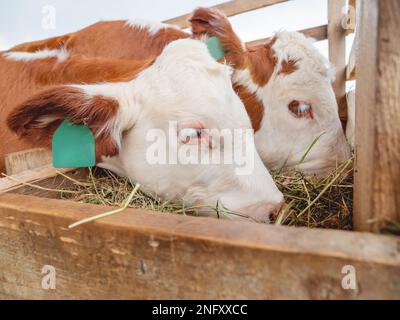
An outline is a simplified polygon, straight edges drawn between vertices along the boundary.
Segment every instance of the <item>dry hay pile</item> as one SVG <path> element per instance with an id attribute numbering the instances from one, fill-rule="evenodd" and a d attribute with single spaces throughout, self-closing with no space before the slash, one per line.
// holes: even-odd
<path id="1" fill-rule="evenodd" d="M 326 228 L 352 230 L 353 169 L 352 165 L 354 161 L 350 160 L 339 165 L 330 175 L 323 179 L 319 179 L 315 177 L 306 177 L 300 173 L 284 174 L 277 172 L 272 173 L 274 179 L 278 186 L 285 196 L 287 205 L 276 217 L 272 217 L 273 223 L 294 226 L 303 226 L 313 228 Z M 182 203 L 165 202 L 144 193 L 126 178 L 118 177 L 109 171 L 96 168 L 94 171 L 90 170 L 86 181 L 79 181 L 73 180 L 73 188 L 67 193 L 62 192 L 62 198 L 87 203 L 114 206 L 124 208 L 128 207 L 148 209 L 161 212 L 191 215 L 197 215 L 199 207 L 187 207 Z M 208 207 L 214 212 L 216 217 L 240 215 L 225 208 L 222 203 L 216 203 L 215 207 Z"/>

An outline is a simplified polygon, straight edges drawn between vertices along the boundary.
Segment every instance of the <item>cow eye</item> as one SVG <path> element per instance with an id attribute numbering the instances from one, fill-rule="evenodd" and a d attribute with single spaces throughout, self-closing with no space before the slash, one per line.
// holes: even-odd
<path id="1" fill-rule="evenodd" d="M 294 115 L 296 118 L 300 118 L 313 119 L 313 112 L 312 108 L 310 104 L 302 101 L 294 100 L 288 106 L 288 108 L 292 115 Z"/>
<path id="2" fill-rule="evenodd" d="M 181 142 L 185 144 L 188 143 L 193 142 L 191 143 L 196 143 L 202 139 L 202 133 L 203 129 L 199 128 L 182 128 L 179 132 L 179 137 Z"/>

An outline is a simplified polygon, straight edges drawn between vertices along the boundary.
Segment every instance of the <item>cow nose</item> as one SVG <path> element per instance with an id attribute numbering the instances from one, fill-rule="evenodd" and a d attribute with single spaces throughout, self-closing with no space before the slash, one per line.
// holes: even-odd
<path id="1" fill-rule="evenodd" d="M 251 219 L 257 222 L 264 223 L 269 223 L 273 217 L 276 217 L 284 206 L 285 204 L 284 200 L 276 202 L 260 202 L 254 205 L 245 208 L 240 210 Z"/>
<path id="2" fill-rule="evenodd" d="M 275 205 L 270 213 L 270 218 L 274 218 L 273 219 L 277 218 L 278 215 L 282 210 L 286 204 L 284 200 L 281 201 Z"/>

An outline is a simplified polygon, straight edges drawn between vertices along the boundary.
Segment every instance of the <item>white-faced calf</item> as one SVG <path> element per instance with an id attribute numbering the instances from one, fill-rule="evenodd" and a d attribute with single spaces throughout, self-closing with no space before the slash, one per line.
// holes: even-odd
<path id="1" fill-rule="evenodd" d="M 191 18 L 193 37 L 202 38 L 209 36 L 218 36 L 226 50 L 225 61 L 234 68 L 232 78 L 235 90 L 243 102 L 249 115 L 256 134 L 256 145 L 262 159 L 269 169 L 291 169 L 296 168 L 310 174 L 323 174 L 335 167 L 338 161 L 342 161 L 350 157 L 350 151 L 340 123 L 337 104 L 332 87 L 333 73 L 328 63 L 307 38 L 296 32 L 280 32 L 264 44 L 254 45 L 245 45 L 234 32 L 226 16 L 214 9 L 200 8 L 195 10 Z M 142 20 L 106 21 L 97 23 L 74 33 L 50 39 L 20 45 L 10 49 L 16 51 L 34 51 L 46 48 L 57 48 L 64 47 L 73 54 L 129 59 L 139 59 L 158 56 L 167 44 L 177 39 L 191 37 L 191 35 L 172 26 L 154 22 L 146 22 Z M 306 152 L 315 140 L 318 140 L 305 157 Z"/>
<path id="2" fill-rule="evenodd" d="M 1 82 L 0 95 L 6 95 L 2 101 L 8 101 L 2 108 L 2 114 L 8 114 L 7 123 L 9 129 L 1 131 L 2 141 L 15 140 L 15 133 L 29 141 L 32 146 L 48 143 L 54 131 L 63 120 L 86 124 L 96 136 L 96 153 L 99 166 L 110 169 L 141 184 L 145 191 L 155 194 L 167 200 L 184 200 L 187 205 L 215 206 L 217 202 L 231 210 L 259 221 L 268 221 L 269 214 L 279 209 L 284 198 L 256 152 L 253 139 L 245 139 L 251 124 L 243 104 L 233 90 L 230 78 L 231 69 L 213 60 L 203 42 L 186 39 L 176 41 L 168 45 L 154 61 L 132 62 L 113 61 L 97 58 L 91 62 L 87 58 L 67 55 L 60 52 L 49 51 L 41 54 L 27 53 L 20 55 L 9 53 L 0 55 L 0 69 L 8 78 Z M 204 164 L 192 161 L 199 150 L 223 158 L 232 145 L 209 134 L 207 129 L 227 130 L 236 134 L 236 141 L 246 141 L 245 148 L 252 158 L 251 170 L 243 174 L 236 174 L 243 164 L 233 161 Z M 183 147 L 188 154 L 189 163 L 158 163 L 149 158 L 149 149 L 154 147 L 154 133 L 164 132 L 168 136 L 172 131 L 176 139 L 166 140 L 168 151 L 177 155 Z M 100 81 L 102 79 L 109 81 L 97 84 L 78 84 Z M 0 147 L 3 153 L 9 149 L 3 142 Z"/>

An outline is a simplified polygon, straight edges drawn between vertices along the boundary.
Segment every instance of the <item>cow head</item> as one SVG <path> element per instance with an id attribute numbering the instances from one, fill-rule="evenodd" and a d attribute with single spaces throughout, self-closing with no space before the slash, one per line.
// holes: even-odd
<path id="1" fill-rule="evenodd" d="M 31 140 L 49 140 L 57 127 L 65 118 L 74 123 L 85 123 L 96 136 L 96 153 L 99 166 L 110 169 L 141 184 L 146 191 L 167 200 L 184 200 L 187 205 L 214 206 L 219 202 L 229 209 L 244 215 L 249 215 L 259 221 L 267 221 L 269 215 L 281 206 L 283 198 L 255 150 L 253 136 L 249 132 L 251 125 L 243 105 L 233 90 L 230 78 L 230 68 L 213 60 L 204 44 L 195 40 L 178 40 L 168 45 L 157 59 L 131 81 L 90 85 L 69 85 L 53 87 L 35 95 L 17 107 L 8 118 L 8 125 L 15 132 Z M 232 158 L 225 161 L 225 156 L 239 148 L 246 151 L 248 163 Z M 201 162 L 198 157 L 207 153 L 211 162 Z M 232 134 L 233 140 L 225 139 L 222 131 Z"/>
<path id="2" fill-rule="evenodd" d="M 219 37 L 226 51 L 225 59 L 234 67 L 233 81 L 235 88 L 245 105 L 256 131 L 256 145 L 262 159 L 269 169 L 291 169 L 296 168 L 310 174 L 323 174 L 340 162 L 350 157 L 350 151 L 342 129 L 338 113 L 338 107 L 332 87 L 333 73 L 329 64 L 307 38 L 303 34 L 296 32 L 280 32 L 264 44 L 244 45 L 234 32 L 226 16 L 214 9 L 198 8 L 191 17 L 192 30 L 195 37 L 206 35 Z"/>
<path id="3" fill-rule="evenodd" d="M 304 35 L 296 32 L 280 32 L 272 41 L 271 46 L 275 56 L 275 68 L 267 84 L 257 89 L 257 94 L 262 100 L 264 107 L 264 116 L 259 130 L 256 135 L 256 142 L 261 156 L 269 168 L 297 168 L 306 173 L 324 174 L 340 162 L 350 158 L 350 151 L 339 119 L 337 102 L 332 87 L 334 72 L 328 63 L 312 44 Z M 266 135 L 270 139 L 265 139 Z"/>

